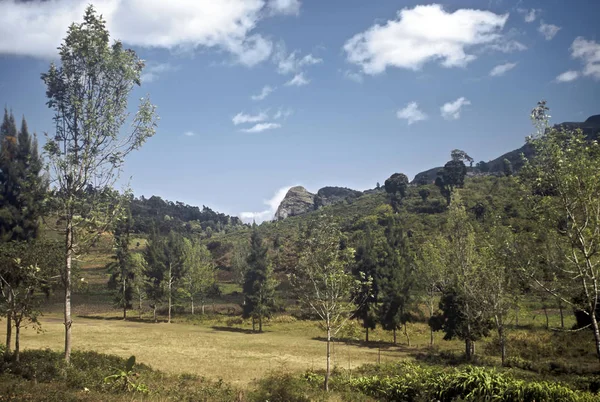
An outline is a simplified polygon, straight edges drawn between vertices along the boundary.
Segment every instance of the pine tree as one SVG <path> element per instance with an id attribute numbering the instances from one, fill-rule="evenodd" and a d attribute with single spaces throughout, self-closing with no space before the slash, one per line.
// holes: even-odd
<path id="1" fill-rule="evenodd" d="M 262 329 L 263 318 L 270 317 L 275 310 L 275 292 L 276 282 L 273 278 L 273 271 L 267 256 L 267 247 L 263 244 L 263 240 L 258 231 L 256 225 L 254 225 L 251 240 L 250 253 L 247 259 L 248 266 L 243 287 L 244 296 L 243 313 L 244 318 L 252 317 L 253 323 L 253 331 L 255 328 L 255 320 L 258 319 L 260 333 Z"/>
<path id="2" fill-rule="evenodd" d="M 0 127 L 0 243 L 6 243 L 6 247 L 17 247 L 17 242 L 30 242 L 38 237 L 39 220 L 46 190 L 46 184 L 40 174 L 42 169 L 42 162 L 37 150 L 37 141 L 32 141 L 24 117 L 22 121 L 21 131 L 17 130 L 14 115 L 5 108 L 3 121 Z M 9 260 L 0 266 L 0 273 L 2 280 L 0 287 L 6 302 L 7 331 L 6 336 L 6 354 L 10 353 L 12 330 L 11 310 L 14 303 L 13 296 L 20 284 L 24 283 L 20 270 L 15 261 Z"/>
<path id="3" fill-rule="evenodd" d="M 362 325 L 365 330 L 365 341 L 369 343 L 369 330 L 375 329 L 378 319 L 377 307 L 378 305 L 378 282 L 376 278 L 371 285 L 362 281 L 355 298 L 357 301 L 357 309 L 354 316 L 362 321 Z M 375 278 L 378 270 L 378 258 L 375 246 L 375 242 L 371 230 L 367 228 L 364 235 L 362 242 L 356 251 L 355 257 L 356 261 L 353 271 L 353 275 L 359 280 L 362 278 Z"/>
<path id="4" fill-rule="evenodd" d="M 148 279 L 148 284 L 147 293 L 154 303 L 154 318 L 156 322 L 156 312 L 157 304 L 166 298 L 168 303 L 168 321 L 170 324 L 173 303 L 175 294 L 174 290 L 179 282 L 185 274 L 185 244 L 182 236 L 174 232 L 170 232 L 168 236 L 164 237 L 153 235 L 145 250 L 146 270 L 145 274 Z"/>
<path id="5" fill-rule="evenodd" d="M 380 294 L 379 299 L 381 303 L 380 312 L 380 321 L 384 329 L 393 331 L 394 345 L 397 341 L 396 331 L 404 326 L 405 334 L 410 345 L 406 324 L 410 318 L 409 308 L 413 298 L 414 280 L 414 262 L 408 244 L 408 239 L 394 218 L 387 220 L 385 231 L 385 241 L 383 245 L 383 254 L 377 278 Z"/>

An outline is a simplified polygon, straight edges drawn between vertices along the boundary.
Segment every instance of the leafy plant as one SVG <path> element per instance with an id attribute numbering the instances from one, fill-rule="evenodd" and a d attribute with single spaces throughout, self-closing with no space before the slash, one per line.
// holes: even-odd
<path id="1" fill-rule="evenodd" d="M 137 383 L 132 380 L 140 375 L 133 371 L 135 363 L 135 356 L 132 355 L 127 361 L 124 370 L 117 369 L 116 373 L 108 376 L 104 378 L 104 383 L 111 384 L 116 387 L 120 388 L 129 392 L 135 392 L 148 393 L 149 390 L 145 384 L 141 383 Z"/>

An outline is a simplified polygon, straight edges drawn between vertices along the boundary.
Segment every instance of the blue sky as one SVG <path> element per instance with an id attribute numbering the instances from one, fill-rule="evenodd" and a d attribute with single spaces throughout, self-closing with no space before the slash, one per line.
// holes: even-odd
<path id="1" fill-rule="evenodd" d="M 156 195 L 258 220 L 269 219 L 289 186 L 302 185 L 314 192 L 327 184 L 367 190 L 397 171 L 412 177 L 418 172 L 447 162 L 451 149 L 463 149 L 476 160 L 488 160 L 521 146 L 531 129 L 528 113 L 539 99 L 548 100 L 553 122 L 580 121 L 600 111 L 600 2 L 593 0 L 460 0 L 435 3 L 393 0 L 88 0 L 13 1 L 0 1 L 0 104 L 26 116 L 31 129 L 39 133 L 52 132 L 52 115 L 45 105 L 45 89 L 39 77 L 49 65 L 70 21 L 80 21 L 85 5 L 92 2 L 104 15 L 112 35 L 137 51 L 147 62 L 142 88 L 135 90 L 135 98 L 149 93 L 161 118 L 156 136 L 127 160 L 123 180 L 130 178 L 135 195 Z"/>

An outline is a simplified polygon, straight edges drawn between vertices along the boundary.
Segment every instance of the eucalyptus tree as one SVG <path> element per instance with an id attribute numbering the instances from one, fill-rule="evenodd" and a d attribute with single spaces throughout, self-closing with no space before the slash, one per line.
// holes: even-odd
<path id="1" fill-rule="evenodd" d="M 191 313 L 194 314 L 195 301 L 200 301 L 202 314 L 205 314 L 205 306 L 207 298 L 211 292 L 215 289 L 216 283 L 216 268 L 211 256 L 210 252 L 205 245 L 199 243 L 188 239 L 184 239 L 185 267 L 181 282 L 180 290 L 191 303 Z"/>
<path id="2" fill-rule="evenodd" d="M 84 251 L 86 246 L 108 227 L 118 208 L 106 198 L 109 189 L 117 179 L 125 158 L 130 152 L 140 148 L 146 140 L 154 134 L 156 123 L 155 108 L 147 98 L 142 98 L 137 111 L 131 120 L 131 128 L 125 136 L 120 135 L 129 116 L 127 107 L 129 97 L 135 85 L 139 85 L 144 63 L 132 50 L 124 49 L 120 41 L 111 42 L 105 22 L 90 5 L 86 10 L 82 23 L 73 23 L 68 29 L 67 35 L 59 48 L 60 65 L 51 64 L 49 70 L 40 76 L 47 88 L 48 107 L 54 111 L 55 133 L 47 136 L 44 148 L 50 164 L 50 171 L 54 187 L 54 198 L 58 222 L 65 237 L 65 261 L 62 276 L 64 288 L 65 361 L 69 361 L 71 352 L 71 337 L 72 319 L 71 315 L 72 271 L 73 258 Z"/>
<path id="3" fill-rule="evenodd" d="M 331 345 L 331 340 L 343 327 L 347 320 L 353 316 L 360 302 L 358 299 L 363 293 L 358 290 L 372 278 L 362 278 L 358 281 L 352 274 L 352 268 L 355 250 L 344 246 L 342 234 L 337 224 L 324 215 L 317 220 L 311 223 L 302 237 L 300 257 L 297 266 L 290 274 L 290 280 L 296 292 L 300 303 L 308 310 L 318 317 L 326 333 L 327 349 L 326 353 L 327 359 L 324 386 L 325 390 L 329 389 Z"/>
<path id="4" fill-rule="evenodd" d="M 558 278 L 563 278 L 569 285 L 556 288 L 549 285 L 532 270 L 530 276 L 536 284 L 558 299 L 589 317 L 594 336 L 596 353 L 600 360 L 600 331 L 597 314 L 598 302 L 600 295 L 600 146 L 596 139 L 588 139 L 581 131 L 562 127 L 550 127 L 548 123 L 548 108 L 545 101 L 541 101 L 532 111 L 531 116 L 538 133 L 528 138 L 528 142 L 535 150 L 534 156 L 527 160 L 521 174 L 521 181 L 529 188 L 532 205 L 542 223 L 542 231 L 553 231 L 556 235 L 551 238 L 556 242 L 556 247 L 567 251 L 564 260 L 559 256 L 559 263 L 550 260 L 548 266 Z"/>

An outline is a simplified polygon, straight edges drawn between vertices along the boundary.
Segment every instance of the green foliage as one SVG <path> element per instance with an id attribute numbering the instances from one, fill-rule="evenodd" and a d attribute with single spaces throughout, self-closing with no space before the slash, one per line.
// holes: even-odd
<path id="1" fill-rule="evenodd" d="M 135 382 L 134 379 L 139 374 L 133 371 L 135 363 L 135 356 L 132 355 L 126 362 L 124 369 L 115 369 L 116 372 L 104 378 L 104 383 L 109 384 L 115 387 L 120 388 L 125 391 L 132 392 L 149 393 L 148 387 L 139 381 Z"/>
<path id="2" fill-rule="evenodd" d="M 188 239 L 184 239 L 185 246 L 185 266 L 179 290 L 187 299 L 191 301 L 192 311 L 194 315 L 194 301 L 199 301 L 203 307 L 209 295 L 219 292 L 216 282 L 216 270 L 211 255 L 206 246 L 194 241 Z"/>
<path id="3" fill-rule="evenodd" d="M 391 204 L 395 212 L 399 212 L 399 207 L 402 200 L 406 195 L 406 190 L 408 186 L 409 182 L 408 177 L 404 174 L 400 173 L 396 173 L 386 180 L 384 184 L 386 193 L 389 195 Z"/>

